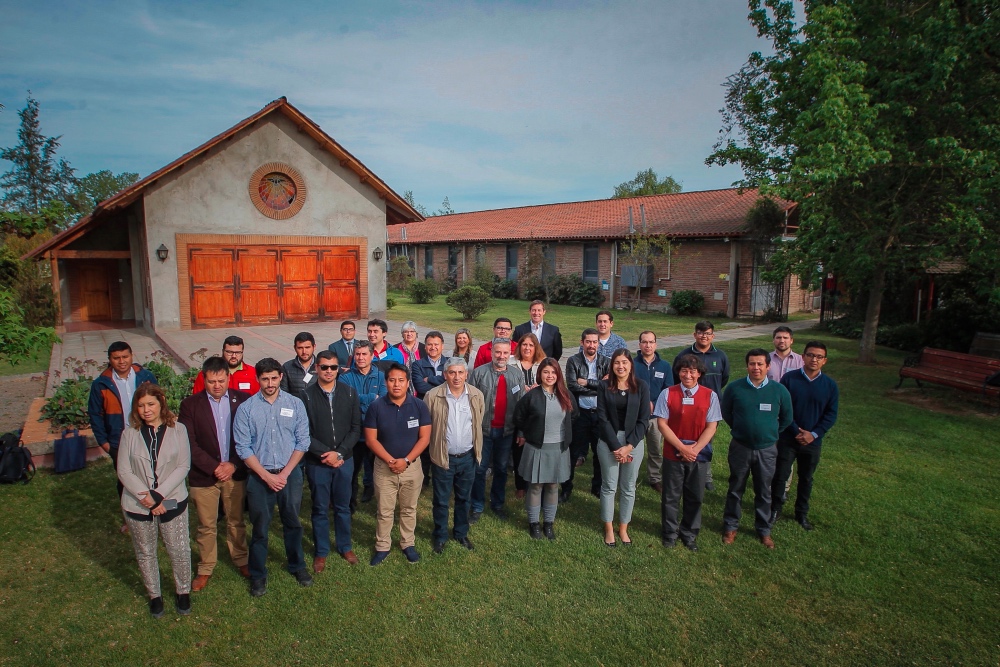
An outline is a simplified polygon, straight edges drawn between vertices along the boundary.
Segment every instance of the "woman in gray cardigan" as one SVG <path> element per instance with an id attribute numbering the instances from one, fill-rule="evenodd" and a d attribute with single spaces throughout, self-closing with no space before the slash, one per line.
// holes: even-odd
<path id="1" fill-rule="evenodd" d="M 600 497 L 601 518 L 604 524 L 604 541 L 607 547 L 616 547 L 616 541 L 613 523 L 615 497 L 619 486 L 621 490 L 619 505 L 619 536 L 625 546 L 631 545 L 628 529 L 635 501 L 636 483 L 644 452 L 644 440 L 650 416 L 650 397 L 647 383 L 635 377 L 633 360 L 627 349 L 621 348 L 613 353 L 610 362 L 610 373 L 605 385 L 598 393 L 597 410 L 599 433 L 597 453 L 601 468 L 602 482 Z"/>
<path id="2" fill-rule="evenodd" d="M 164 546 L 170 558 L 175 582 L 175 608 L 179 614 L 189 614 L 192 573 L 187 510 L 188 493 L 185 481 L 190 468 L 190 446 L 186 430 L 167 406 L 165 394 L 159 386 L 146 381 L 136 388 L 129 417 L 129 427 L 123 432 L 118 452 L 118 477 L 124 487 L 121 502 L 132 539 L 139 567 L 150 601 L 150 613 L 155 618 L 161 618 L 164 612 L 157 557 L 157 533 L 162 533 Z"/>

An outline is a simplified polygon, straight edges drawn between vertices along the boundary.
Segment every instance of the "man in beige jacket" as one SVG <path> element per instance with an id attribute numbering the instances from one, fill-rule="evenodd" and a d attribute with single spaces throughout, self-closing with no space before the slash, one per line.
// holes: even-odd
<path id="1" fill-rule="evenodd" d="M 483 432 L 481 426 L 485 410 L 484 396 L 480 390 L 466 382 L 468 373 L 467 362 L 461 357 L 453 357 L 446 362 L 444 372 L 446 382 L 427 392 L 423 398 L 431 414 L 431 432 L 429 449 L 432 465 L 434 530 L 433 535 L 433 552 L 441 554 L 448 539 L 448 512 L 450 499 L 454 492 L 455 503 L 453 537 L 461 545 L 471 551 L 474 547 L 468 536 L 471 492 L 477 466 L 482 458 Z"/>

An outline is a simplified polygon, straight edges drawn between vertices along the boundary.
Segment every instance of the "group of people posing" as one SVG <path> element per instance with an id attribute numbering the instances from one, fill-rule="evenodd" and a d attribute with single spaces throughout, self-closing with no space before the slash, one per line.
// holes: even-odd
<path id="1" fill-rule="evenodd" d="M 190 594 L 207 586 L 217 563 L 217 527 L 220 501 L 225 515 L 229 555 L 257 597 L 267 593 L 268 532 L 275 508 L 281 521 L 288 570 L 303 587 L 314 583 L 305 561 L 300 510 L 305 482 L 310 488 L 314 574 L 324 570 L 332 550 L 353 566 L 352 516 L 359 504 L 375 500 L 377 522 L 372 567 L 390 556 L 395 512 L 399 512 L 399 548 L 409 564 L 420 561 L 414 538 L 419 495 L 426 485 L 433 486 L 433 551 L 440 554 L 450 542 L 473 551 L 470 529 L 488 508 L 499 520 L 510 520 L 506 507 L 508 468 L 512 463 L 517 499 L 523 499 L 530 538 L 554 540 L 557 506 L 571 499 L 576 469 L 593 459 L 592 494 L 598 497 L 605 546 L 632 545 L 629 530 L 641 468 L 661 498 L 661 541 L 664 547 L 684 546 L 697 552 L 704 492 L 715 487 L 711 476 L 712 442 L 719 420 L 730 425 L 729 484 L 723 519 L 723 543 L 736 540 L 746 482 L 753 478 L 756 536 L 773 550 L 772 532 L 790 488 L 793 463 L 799 469 L 794 519 L 810 531 L 809 502 L 823 437 L 837 419 L 838 387 L 822 370 L 826 362 L 826 345 L 810 340 L 800 356 L 792 350 L 792 330 L 783 326 L 773 331 L 774 350 L 752 349 L 746 354 L 747 378 L 729 385 L 729 358 L 713 344 L 714 326 L 706 320 L 696 324 L 693 343 L 669 362 L 657 353 L 655 332 L 643 331 L 635 354 L 615 332 L 612 312 L 603 309 L 581 336 L 579 350 L 560 365 L 564 345 L 559 327 L 545 321 L 545 303 L 533 301 L 529 321 L 515 327 L 507 317 L 495 320 L 493 337 L 473 354 L 471 332 L 459 329 L 449 357 L 442 332 L 430 331 L 419 343 L 414 322 L 402 325 L 402 342 L 394 346 L 385 341 L 389 326 L 378 318 L 367 322 L 367 339 L 357 340 L 354 321 L 341 323 L 341 339 L 318 351 L 313 335 L 304 331 L 294 338 L 295 357 L 284 364 L 267 357 L 251 367 L 243 361 L 244 341 L 233 335 L 225 340 L 221 355 L 208 358 L 176 417 L 151 373 L 133 362 L 130 346 L 120 341 L 109 347 L 109 366 L 91 386 L 90 415 L 94 435 L 116 466 L 123 512 L 155 618 L 164 614 L 156 552 L 159 533 L 172 563 L 177 612 L 190 613 Z M 197 516 L 198 567 L 192 580 L 188 500 Z M 248 509 L 252 533 L 246 538 L 244 506 Z"/>

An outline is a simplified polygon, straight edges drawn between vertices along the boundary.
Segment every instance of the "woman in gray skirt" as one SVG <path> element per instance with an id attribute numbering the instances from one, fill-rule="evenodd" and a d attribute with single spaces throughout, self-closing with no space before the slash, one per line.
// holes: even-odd
<path id="1" fill-rule="evenodd" d="M 513 419 L 515 428 L 518 433 L 517 444 L 524 448 L 518 472 L 529 484 L 525 502 L 529 525 L 529 533 L 533 539 L 541 539 L 543 533 L 550 540 L 556 539 L 553 526 L 558 504 L 559 484 L 567 480 L 571 471 L 569 448 L 572 438 L 572 421 L 576 406 L 565 385 L 561 368 L 554 358 L 545 358 L 538 366 L 536 382 L 540 385 L 527 393 L 515 406 Z M 539 514 L 543 515 L 544 522 L 540 527 Z"/>

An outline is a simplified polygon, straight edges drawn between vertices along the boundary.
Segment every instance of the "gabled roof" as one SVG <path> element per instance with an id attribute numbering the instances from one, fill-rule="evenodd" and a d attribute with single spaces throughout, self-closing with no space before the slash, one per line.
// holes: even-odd
<path id="1" fill-rule="evenodd" d="M 398 244 L 440 243 L 461 241 L 472 242 L 496 242 L 530 240 L 619 239 L 629 236 L 629 210 L 631 206 L 634 229 L 642 231 L 641 208 L 645 210 L 647 232 L 675 237 L 713 237 L 740 236 L 745 233 L 745 217 L 758 198 L 757 189 L 723 189 L 707 191 L 541 205 L 463 213 L 432 217 L 420 222 L 389 228 L 389 243 Z M 789 202 L 778 201 L 787 212 L 795 205 Z"/>
<path id="2" fill-rule="evenodd" d="M 387 204 L 387 225 L 423 220 L 422 216 L 362 163 L 322 130 L 318 125 L 287 101 L 286 97 L 281 97 L 229 129 L 97 205 L 92 213 L 26 255 L 24 259 L 40 257 L 49 250 L 63 246 L 81 236 L 110 212 L 122 209 L 137 200 L 146 189 L 165 176 L 180 169 L 190 161 L 204 155 L 213 148 L 272 113 L 281 113 L 290 119 L 299 130 L 307 134 L 323 148 L 339 159 L 340 165 L 356 173 L 361 182 L 372 187 Z"/>

